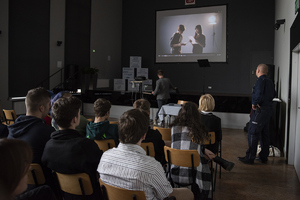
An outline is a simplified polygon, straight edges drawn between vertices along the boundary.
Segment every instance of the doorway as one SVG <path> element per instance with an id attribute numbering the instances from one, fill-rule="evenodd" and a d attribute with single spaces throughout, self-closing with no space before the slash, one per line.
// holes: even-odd
<path id="1" fill-rule="evenodd" d="M 292 54 L 292 72 L 291 97 L 291 102 L 290 123 L 289 142 L 289 146 L 288 163 L 294 165 L 297 174 L 300 180 L 300 43 L 293 49 Z"/>

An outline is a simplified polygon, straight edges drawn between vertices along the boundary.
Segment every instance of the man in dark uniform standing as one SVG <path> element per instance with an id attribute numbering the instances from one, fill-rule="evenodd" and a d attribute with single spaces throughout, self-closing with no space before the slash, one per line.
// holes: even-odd
<path id="1" fill-rule="evenodd" d="M 267 77 L 268 70 L 268 66 L 265 64 L 259 64 L 256 70 L 256 75 L 258 78 L 256 83 L 253 88 L 252 101 L 252 112 L 250 118 L 249 126 L 248 131 L 248 144 L 249 148 L 246 152 L 246 157 L 237 157 L 240 161 L 246 164 L 254 164 L 254 160 L 256 156 L 258 142 L 260 139 L 260 144 L 262 149 L 260 153 L 258 158 L 262 163 L 266 163 L 268 159 L 270 142 L 269 135 L 269 123 L 273 112 L 272 107 L 272 101 L 275 96 L 275 88 L 272 80 Z"/>

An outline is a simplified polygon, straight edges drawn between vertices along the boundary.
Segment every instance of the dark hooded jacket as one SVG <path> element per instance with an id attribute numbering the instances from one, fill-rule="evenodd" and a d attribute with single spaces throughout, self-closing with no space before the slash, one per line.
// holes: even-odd
<path id="1" fill-rule="evenodd" d="M 47 142 L 50 138 L 51 133 L 55 131 L 56 130 L 52 127 L 44 123 L 45 122 L 41 119 L 33 116 L 29 116 L 21 115 L 16 119 L 15 123 L 9 126 L 8 125 L 9 134 L 7 138 L 14 139 L 18 139 L 23 140 L 27 142 L 31 145 L 33 153 L 33 163 L 37 163 L 41 164 L 41 158 L 43 154 L 44 148 Z"/>
<path id="2" fill-rule="evenodd" d="M 109 121 L 103 121 L 98 123 L 90 122 L 88 123 L 86 129 L 86 137 L 93 140 L 99 140 L 110 139 L 114 139 L 116 146 L 117 146 L 119 142 L 118 129 L 118 125 L 116 124 L 110 124 Z"/>

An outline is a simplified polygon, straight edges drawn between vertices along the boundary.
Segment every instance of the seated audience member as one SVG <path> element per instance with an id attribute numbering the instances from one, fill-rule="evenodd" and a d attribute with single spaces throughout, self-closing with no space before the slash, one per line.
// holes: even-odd
<path id="1" fill-rule="evenodd" d="M 77 130 L 81 135 L 85 137 L 86 135 L 86 128 L 88 121 L 83 115 L 80 115 L 80 120 L 79 124 L 76 128 L 75 130 Z M 57 94 L 52 96 L 51 101 L 51 106 L 53 106 L 54 102 L 60 98 L 63 97 L 69 97 L 73 95 L 67 91 L 62 91 Z M 52 126 L 56 129 L 54 130 L 59 130 L 59 128 L 57 124 L 53 118 L 52 117 L 52 122 L 51 120 Z M 52 110 L 50 107 L 50 113 L 52 116 Z"/>
<path id="2" fill-rule="evenodd" d="M 111 103 L 107 100 L 102 98 L 98 98 L 94 103 L 94 106 L 95 120 L 91 122 L 88 122 L 86 129 L 86 137 L 90 139 L 96 140 L 113 139 L 114 139 L 116 146 L 119 144 L 118 125 L 116 124 L 110 124 L 108 120 L 108 119 L 110 115 Z"/>
<path id="3" fill-rule="evenodd" d="M 8 134 L 9 134 L 8 129 L 6 125 L 0 123 L 0 138 L 7 138 Z"/>
<path id="4" fill-rule="evenodd" d="M 15 199 L 20 200 L 36 200 L 40 199 L 49 200 L 57 200 L 53 192 L 50 187 L 45 185 L 36 188 L 27 192 L 23 193 L 27 187 L 27 174 L 30 169 L 30 165 L 32 160 L 32 151 L 30 145 L 24 141 L 15 139 L 0 139 L 0 158 L 1 162 L 0 167 L 0 200 L 11 200 Z"/>
<path id="5" fill-rule="evenodd" d="M 52 108 L 52 115 L 59 128 L 59 130 L 52 133 L 51 138 L 46 144 L 42 160 L 45 165 L 56 172 L 65 174 L 86 173 L 88 174 L 91 180 L 93 188 L 93 194 L 89 195 L 87 199 L 101 199 L 101 194 L 100 187 L 97 175 L 97 167 L 101 157 L 102 153 L 95 142 L 84 137 L 78 133 L 75 129 L 78 125 L 80 121 L 80 116 L 81 100 L 72 96 L 66 98 L 64 97 L 56 100 Z M 64 193 L 64 199 L 76 199 L 76 195 Z M 77 195 L 78 200 L 82 198 Z"/>
<path id="6" fill-rule="evenodd" d="M 211 159 L 222 166 L 225 170 L 230 171 L 234 167 L 234 163 L 229 162 L 217 156 L 212 152 L 207 149 L 201 150 L 201 143 L 208 137 L 208 133 L 205 128 L 205 127 L 200 121 L 200 114 L 197 109 L 197 104 L 190 102 L 183 104 L 183 105 L 174 121 L 171 125 L 171 132 L 172 140 L 171 147 L 176 149 L 189 150 L 198 150 L 200 157 L 200 164 L 197 168 L 197 172 L 196 181 L 200 189 L 200 193 L 201 199 L 211 199 L 212 197 L 211 173 L 206 158 Z M 184 184 L 188 184 L 192 183 L 192 178 L 188 176 L 191 174 L 191 169 L 186 167 L 181 167 L 173 165 L 171 167 L 171 173 L 173 181 Z"/>
<path id="7" fill-rule="evenodd" d="M 50 138 L 51 133 L 55 131 L 54 128 L 44 123 L 44 120 L 43 120 L 48 113 L 50 108 L 50 94 L 45 88 L 40 87 L 33 89 L 29 90 L 26 96 L 25 102 L 26 110 L 26 115 L 22 115 L 18 117 L 12 125 L 8 126 L 9 134 L 7 138 L 10 139 L 18 139 L 23 140 L 30 144 L 33 152 L 33 158 L 32 162 L 40 164 L 43 170 L 44 174 L 46 178 L 46 184 L 48 184 L 54 189 L 55 185 L 53 181 L 53 177 L 51 173 L 51 170 L 42 165 L 41 158 L 43 154 L 44 148 L 47 142 Z"/>
<path id="8" fill-rule="evenodd" d="M 200 111 L 201 115 L 201 120 L 202 124 L 204 124 L 206 128 L 209 132 L 215 132 L 215 136 L 216 140 L 215 144 L 209 145 L 205 147 L 210 150 L 214 153 L 217 153 L 218 151 L 219 144 L 222 139 L 221 119 L 213 114 L 212 111 L 214 110 L 215 106 L 215 102 L 213 97 L 209 94 L 204 94 L 206 95 L 202 95 L 199 100 L 199 106 L 198 110 Z"/>
<path id="9" fill-rule="evenodd" d="M 149 125 L 149 115 L 145 112 L 139 109 L 133 109 L 124 113 L 119 120 L 119 136 L 120 142 L 117 148 L 110 149 L 104 152 L 99 164 L 98 169 L 101 179 L 104 183 L 129 190 L 140 190 L 145 192 L 147 200 L 158 199 L 163 199 L 169 196 L 175 196 L 177 200 L 185 199 L 186 200 L 193 199 L 194 197 L 191 191 L 186 188 L 172 188 L 165 175 L 161 164 L 152 157 L 146 155 L 146 153 L 140 145 L 145 138 Z"/>
<path id="10" fill-rule="evenodd" d="M 155 159 L 161 163 L 163 166 L 166 162 L 164 152 L 164 148 L 165 144 L 163 140 L 162 141 L 162 136 L 158 130 L 154 130 L 150 128 L 150 126 L 149 125 L 145 140 L 141 141 L 144 142 L 152 142 L 154 146 L 155 152 Z M 141 109 L 150 115 L 150 107 L 151 105 L 149 101 L 145 99 L 139 99 L 135 101 L 133 105 L 133 108 L 137 109 Z"/>

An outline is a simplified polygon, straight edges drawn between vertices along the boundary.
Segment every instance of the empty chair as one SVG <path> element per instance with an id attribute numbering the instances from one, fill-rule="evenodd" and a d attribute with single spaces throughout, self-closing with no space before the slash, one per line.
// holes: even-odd
<path id="1" fill-rule="evenodd" d="M 150 157 L 155 157 L 155 151 L 154 146 L 152 142 L 148 142 L 146 143 L 141 143 L 141 147 L 146 151 L 147 155 L 152 156 Z"/>
<path id="2" fill-rule="evenodd" d="M 100 178 L 100 183 L 104 198 L 106 198 L 106 200 L 128 200 L 146 200 L 146 197 L 144 191 L 139 191 L 129 190 L 117 187 L 103 183 Z"/>
<path id="3" fill-rule="evenodd" d="M 28 177 L 27 184 L 29 184 L 37 186 L 45 184 L 45 179 L 44 174 L 40 165 L 36 163 L 33 163 L 29 166 L 31 166 L 31 170 L 29 171 L 28 171 L 27 175 Z"/>
<path id="4" fill-rule="evenodd" d="M 64 174 L 58 173 L 56 172 L 58 180 L 60 187 L 61 190 L 67 193 L 75 195 L 82 195 L 84 199 L 85 197 L 85 195 L 89 195 L 93 194 L 93 188 L 88 174 L 84 173 L 72 174 Z"/>
<path id="5" fill-rule="evenodd" d="M 107 150 L 112 148 L 115 147 L 115 141 L 112 139 L 107 139 L 105 140 L 94 140 L 98 146 L 100 150 L 102 150 L 104 152 Z"/>
<path id="6" fill-rule="evenodd" d="M 188 102 L 189 101 L 179 100 L 178 100 L 177 104 L 183 105 L 184 104 Z"/>
<path id="7" fill-rule="evenodd" d="M 16 114 L 14 110 L 9 110 L 3 109 L 3 112 L 4 116 L 3 114 L 6 124 L 9 125 L 13 124 L 14 122 L 17 118 Z"/>

